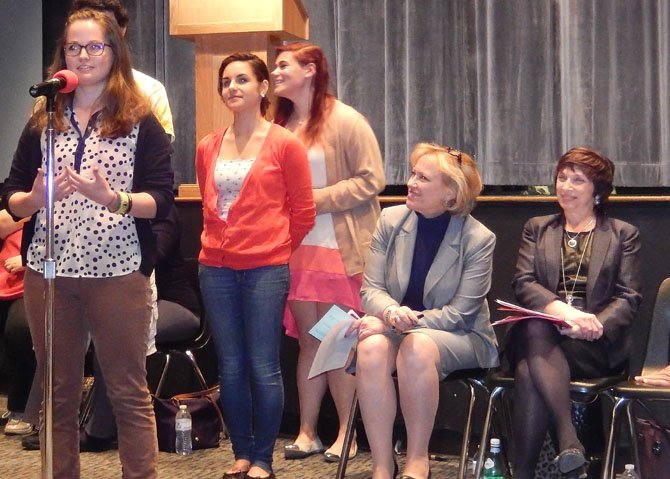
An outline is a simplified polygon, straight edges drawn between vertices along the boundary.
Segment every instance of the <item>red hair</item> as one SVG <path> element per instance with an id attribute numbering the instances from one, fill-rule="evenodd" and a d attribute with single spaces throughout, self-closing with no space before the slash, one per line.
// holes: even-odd
<path id="1" fill-rule="evenodd" d="M 325 119 L 334 102 L 334 96 L 329 91 L 329 70 L 327 61 L 320 47 L 309 43 L 299 42 L 280 46 L 276 50 L 277 55 L 284 52 L 291 52 L 300 65 L 305 66 L 311 63 L 315 65 L 315 74 L 313 78 L 313 89 L 312 100 L 309 118 L 302 134 L 305 144 L 308 146 L 316 142 L 321 136 Z M 275 108 L 274 122 L 285 127 L 294 110 L 294 105 L 291 100 L 280 97 Z"/>

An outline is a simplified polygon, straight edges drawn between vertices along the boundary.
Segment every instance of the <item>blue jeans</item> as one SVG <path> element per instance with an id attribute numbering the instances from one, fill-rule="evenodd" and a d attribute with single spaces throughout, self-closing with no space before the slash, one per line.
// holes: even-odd
<path id="1" fill-rule="evenodd" d="M 221 392 L 221 402 L 236 459 L 245 459 L 269 472 L 272 471 L 272 454 L 282 418 L 284 394 L 280 365 L 280 343 L 282 332 L 282 320 L 289 284 L 288 265 L 271 266 L 242 270 L 200 265 L 199 278 L 205 309 L 217 352 Z"/>

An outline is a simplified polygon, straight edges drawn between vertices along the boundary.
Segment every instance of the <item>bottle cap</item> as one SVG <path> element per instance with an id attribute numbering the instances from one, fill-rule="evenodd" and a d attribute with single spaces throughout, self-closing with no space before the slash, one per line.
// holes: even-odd
<path id="1" fill-rule="evenodd" d="M 500 446 L 500 439 L 496 438 L 491 438 L 490 441 L 490 445 L 493 446 Z"/>
<path id="2" fill-rule="evenodd" d="M 187 409 L 187 405 L 183 404 L 182 403 L 179 407 L 180 410 L 185 410 Z"/>
<path id="3" fill-rule="evenodd" d="M 635 469 L 634 464 L 626 464 L 624 468 L 625 471 L 630 471 Z"/>

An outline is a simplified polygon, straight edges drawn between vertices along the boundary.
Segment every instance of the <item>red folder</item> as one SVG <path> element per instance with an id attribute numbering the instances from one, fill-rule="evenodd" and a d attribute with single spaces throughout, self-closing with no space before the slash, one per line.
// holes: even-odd
<path id="1" fill-rule="evenodd" d="M 501 306 L 496 309 L 503 311 L 510 311 L 518 314 L 508 316 L 501 320 L 493 322 L 492 325 L 494 326 L 511 323 L 527 319 L 543 319 L 552 322 L 560 328 L 571 328 L 570 324 L 565 321 L 562 317 L 552 315 L 529 309 L 498 299 L 494 300 Z"/>

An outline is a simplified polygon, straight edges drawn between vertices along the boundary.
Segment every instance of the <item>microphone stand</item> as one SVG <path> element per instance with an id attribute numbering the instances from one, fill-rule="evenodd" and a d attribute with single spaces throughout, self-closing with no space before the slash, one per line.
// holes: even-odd
<path id="1" fill-rule="evenodd" d="M 46 133 L 46 252 L 43 267 L 45 283 L 45 336 L 46 360 L 44 374 L 44 396 L 43 409 L 44 445 L 41 449 L 42 473 L 42 479 L 53 479 L 53 326 L 55 291 L 56 263 L 53 257 L 54 251 L 54 204 L 55 200 L 54 183 L 55 172 L 54 159 L 54 147 L 55 133 L 53 125 L 53 119 L 55 111 L 55 92 L 46 95 L 47 128 Z"/>

